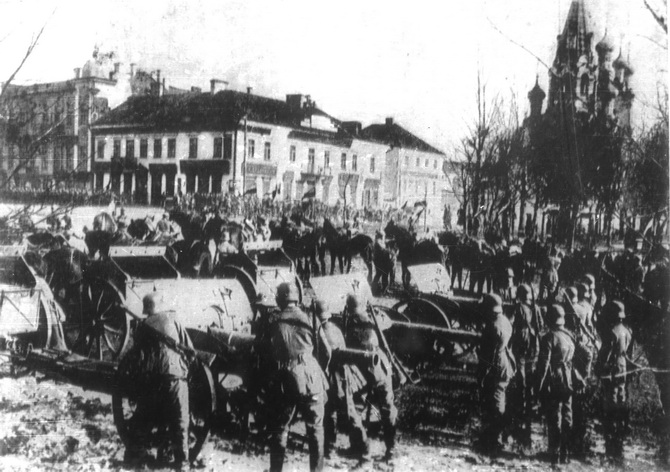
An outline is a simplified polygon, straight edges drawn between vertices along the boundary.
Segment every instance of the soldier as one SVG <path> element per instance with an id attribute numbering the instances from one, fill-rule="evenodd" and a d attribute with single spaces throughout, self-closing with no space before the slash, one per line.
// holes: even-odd
<path id="1" fill-rule="evenodd" d="M 395 260 L 394 253 L 385 247 L 384 234 L 377 230 L 375 237 L 375 241 L 373 253 L 373 262 L 376 270 L 372 285 L 373 289 L 381 294 L 385 294 L 389 286 L 389 279 L 396 262 Z"/>
<path id="2" fill-rule="evenodd" d="M 131 446 L 125 451 L 125 460 L 129 462 L 139 462 L 147 457 L 147 436 L 156 423 L 167 423 L 167 431 L 174 453 L 175 465 L 181 468 L 188 468 L 189 452 L 189 395 L 187 379 L 188 373 L 188 363 L 184 352 L 193 349 L 192 343 L 186 331 L 174 316 L 174 312 L 164 311 L 162 305 L 162 293 L 153 292 L 143 297 L 143 313 L 148 316 L 138 327 L 134 341 L 133 351 L 129 354 L 131 362 L 143 362 L 136 371 L 142 374 L 140 380 L 143 387 L 138 389 L 137 409 L 128 427 Z"/>
<path id="3" fill-rule="evenodd" d="M 382 423 L 383 437 L 386 448 L 384 460 L 389 461 L 393 460 L 395 449 L 397 410 L 394 404 L 394 395 L 392 383 L 392 368 L 390 360 L 380 348 L 379 339 L 373 322 L 366 311 L 360 298 L 354 294 L 348 294 L 346 301 L 346 310 L 347 314 L 345 339 L 348 347 L 377 352 L 380 362 L 366 369 L 363 374 L 368 384 L 368 394 L 367 401 L 378 404 Z"/>
<path id="4" fill-rule="evenodd" d="M 532 418 L 533 382 L 539 351 L 539 341 L 544 325 L 540 311 L 533 302 L 531 288 L 528 284 L 523 284 L 518 287 L 517 296 L 518 302 L 514 307 L 512 319 L 513 333 L 510 342 L 512 352 L 517 363 L 517 370 L 515 378 L 514 399 L 514 418 L 517 439 L 524 448 L 531 448 L 531 426 Z"/>
<path id="5" fill-rule="evenodd" d="M 503 314 L 502 301 L 498 295 L 488 294 L 483 297 L 481 304 L 481 310 L 486 319 L 486 325 L 483 330 L 478 356 L 479 360 L 479 367 L 478 378 L 481 389 L 482 410 L 482 431 L 476 445 L 477 449 L 487 454 L 495 455 L 503 449 L 500 436 L 505 427 L 506 399 L 507 388 L 515 373 L 515 360 L 509 348 L 509 344 L 513 330 L 508 318 Z"/>
<path id="6" fill-rule="evenodd" d="M 128 225 L 128 219 L 125 213 L 125 210 L 122 206 L 120 209 L 119 215 L 116 219 L 116 223 L 119 230 L 123 230 L 127 229 Z"/>
<path id="7" fill-rule="evenodd" d="M 592 397 L 591 392 L 588 387 L 592 369 L 595 348 L 595 332 L 593 326 L 593 311 L 590 301 L 590 289 L 585 283 L 579 283 L 576 288 L 577 294 L 577 302 L 572 305 L 572 319 L 568 327 L 574 333 L 575 346 L 574 367 L 576 373 L 585 384 L 585 388 L 574 394 L 573 398 L 574 424 L 571 436 L 573 442 L 572 451 L 575 456 L 582 458 L 589 453 L 591 445 L 588 436 L 588 426 L 589 422 L 588 413 L 589 409 L 588 405 Z"/>
<path id="8" fill-rule="evenodd" d="M 575 348 L 572 336 L 564 327 L 565 323 L 565 314 L 563 309 L 560 305 L 554 304 L 549 309 L 547 315 L 551 330 L 541 338 L 538 368 L 538 379 L 537 390 L 544 403 L 548 428 L 548 437 L 549 453 L 553 464 L 569 462 L 568 445 L 572 423 L 572 396 L 573 392 L 572 369 L 572 364 Z"/>
<path id="9" fill-rule="evenodd" d="M 283 283 L 278 286 L 276 300 L 281 312 L 271 317 L 266 335 L 268 345 L 264 346 L 271 352 L 273 364 L 270 368 L 268 404 L 271 415 L 269 420 L 270 442 L 270 471 L 282 471 L 287 444 L 289 427 L 297 409 L 299 409 L 305 422 L 310 455 L 310 471 L 322 471 L 324 463 L 324 405 L 326 400 L 327 380 L 314 354 L 312 325 L 308 316 L 297 306 L 299 299 L 295 285 Z"/>
<path id="10" fill-rule="evenodd" d="M 331 320 L 331 313 L 326 302 L 322 300 L 316 300 L 314 306 L 316 315 L 320 323 L 319 329 L 327 341 L 327 345 L 319 344 L 319 360 L 328 377 L 329 383 L 329 394 L 325 409 L 324 427 L 325 445 L 325 455 L 327 459 L 335 447 L 337 435 L 336 425 L 338 416 L 345 425 L 350 438 L 349 454 L 363 461 L 369 454 L 369 442 L 360 415 L 357 411 L 353 396 L 364 384 L 360 371 L 356 368 L 346 364 L 334 364 L 328 354 L 334 350 L 346 347 L 344 336 L 339 326 Z"/>
<path id="11" fill-rule="evenodd" d="M 167 236 L 173 234 L 174 230 L 168 218 L 168 214 L 164 213 L 161 220 L 156 224 L 157 234 L 157 238 L 161 236 Z"/>
<path id="12" fill-rule="evenodd" d="M 546 269 L 542 275 L 540 293 L 542 294 L 542 298 L 547 304 L 551 304 L 555 301 L 559 286 L 559 281 L 558 268 L 560 267 L 561 259 L 555 256 L 550 256 L 547 262 Z"/>
<path id="13" fill-rule="evenodd" d="M 605 431 L 605 443 L 606 453 L 618 461 L 623 461 L 623 446 L 628 413 L 626 404 L 627 362 L 627 352 L 630 346 L 632 338 L 632 332 L 622 323 L 626 316 L 623 303 L 616 301 L 612 301 L 602 310 L 609 329 L 604 332 L 602 344 L 596 366 L 597 373 L 602 380 L 603 390 L 604 412 L 603 423 Z"/>
<path id="14" fill-rule="evenodd" d="M 219 253 L 223 255 L 232 254 L 237 254 L 238 250 L 230 241 L 231 239 L 229 231 L 223 231 L 221 241 L 217 248 Z"/>

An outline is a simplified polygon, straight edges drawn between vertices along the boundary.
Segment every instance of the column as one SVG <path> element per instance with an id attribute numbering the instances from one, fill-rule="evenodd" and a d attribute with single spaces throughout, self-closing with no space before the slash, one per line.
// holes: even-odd
<path id="1" fill-rule="evenodd" d="M 148 172 L 147 179 L 147 201 L 148 205 L 152 205 L 152 193 L 153 177 L 151 173 L 152 172 Z"/>

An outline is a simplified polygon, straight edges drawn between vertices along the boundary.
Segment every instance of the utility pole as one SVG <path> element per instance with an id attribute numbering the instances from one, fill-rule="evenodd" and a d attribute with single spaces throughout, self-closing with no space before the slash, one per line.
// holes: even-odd
<path id="1" fill-rule="evenodd" d="M 246 179 L 247 173 L 246 169 L 247 159 L 247 152 L 248 140 L 247 138 L 248 128 L 247 124 L 249 111 L 249 98 L 251 93 L 252 87 L 248 86 L 245 106 L 244 123 L 244 132 L 243 155 L 243 163 L 242 176 L 243 176 L 242 191 L 243 197 L 246 193 Z"/>

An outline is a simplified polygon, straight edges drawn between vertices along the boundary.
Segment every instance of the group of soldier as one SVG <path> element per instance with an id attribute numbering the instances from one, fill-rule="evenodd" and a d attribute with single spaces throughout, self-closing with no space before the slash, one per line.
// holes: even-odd
<path id="1" fill-rule="evenodd" d="M 505 310 L 502 298 L 497 294 L 484 295 L 480 308 L 486 319 L 479 355 L 479 380 L 482 403 L 482 431 L 475 445 L 482 452 L 494 455 L 502 452 L 505 440 L 512 436 L 522 452 L 532 448 L 531 431 L 537 403 L 546 418 L 549 459 L 555 464 L 569 462 L 570 457 L 584 458 L 590 451 L 588 427 L 592 419 L 590 405 L 599 379 L 602 387 L 602 422 L 604 429 L 606 454 L 615 461 L 622 460 L 627 421 L 626 390 L 628 352 L 631 342 L 632 332 L 624 325 L 625 307 L 620 301 L 610 300 L 599 313 L 595 313 L 594 277 L 588 275 L 574 287 L 569 287 L 544 308 L 537 307 L 533 290 L 530 285 L 522 284 L 516 289 L 516 302 Z"/>
<path id="2" fill-rule="evenodd" d="M 390 358 L 381 349 L 376 327 L 362 299 L 353 293 L 347 296 L 343 324 L 334 321 L 327 303 L 322 300 L 313 301 L 314 319 L 299 307 L 299 298 L 295 284 L 282 283 L 277 287 L 276 302 L 278 310 L 267 312 L 257 327 L 254 349 L 258 357 L 256 377 L 250 381 L 250 388 L 263 392 L 269 438 L 271 471 L 281 471 L 284 463 L 290 426 L 297 412 L 305 423 L 311 471 L 323 470 L 324 459 L 335 451 L 338 425 L 346 425 L 351 447 L 343 453 L 361 462 L 371 460 L 368 434 L 356 406 L 357 396 L 364 392 L 367 403 L 376 404 L 380 413 L 386 452 L 383 460 L 393 460 L 395 445 L 397 411 L 395 407 Z M 142 379 L 147 388 L 139 388 L 136 411 L 128 428 L 131 438 L 125 456 L 127 463 L 136 464 L 148 460 L 147 434 L 159 419 L 167 424 L 166 440 L 170 442 L 176 466 L 184 470 L 189 467 L 188 427 L 189 423 L 188 378 L 188 352 L 192 352 L 193 345 L 186 331 L 163 304 L 161 292 L 152 292 L 144 298 L 144 313 L 147 317 L 137 330 L 133 348 L 125 358 L 124 365 L 131 365 L 129 378 Z M 333 355 L 336 350 L 353 349 L 358 353 L 367 352 L 374 361 L 345 362 Z"/>

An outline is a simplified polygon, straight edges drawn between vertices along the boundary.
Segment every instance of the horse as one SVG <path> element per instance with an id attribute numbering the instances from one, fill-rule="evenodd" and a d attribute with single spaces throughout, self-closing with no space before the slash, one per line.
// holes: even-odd
<path id="1" fill-rule="evenodd" d="M 408 288 L 410 280 L 409 265 L 432 263 L 436 262 L 446 266 L 446 255 L 444 250 L 440 247 L 438 243 L 431 239 L 425 239 L 418 242 L 416 238 L 409 230 L 397 225 L 392 219 L 386 226 L 384 230 L 386 237 L 397 248 L 398 254 L 397 258 L 401 263 L 402 279 L 404 288 Z"/>
<path id="2" fill-rule="evenodd" d="M 93 224 L 93 231 L 101 231 L 110 233 L 114 233 L 117 231 L 117 227 L 116 223 L 112 217 L 106 212 L 102 212 L 94 217 Z"/>
<path id="3" fill-rule="evenodd" d="M 271 234 L 271 240 L 276 239 L 281 239 L 283 243 L 282 246 L 287 255 L 296 265 L 296 271 L 303 281 L 308 281 L 312 273 L 325 275 L 325 245 L 321 231 L 317 229 L 302 233 L 295 224 L 287 218 L 283 218 L 279 225 L 275 222 L 271 222 L 270 226 Z M 320 263 L 317 263 L 317 257 Z"/>
<path id="4" fill-rule="evenodd" d="M 147 222 L 143 219 L 133 219 L 128 226 L 127 231 L 128 235 L 135 239 L 142 241 L 150 240 L 154 238 L 156 233 L 155 229 L 152 229 Z"/>
<path id="5" fill-rule="evenodd" d="M 374 240 L 369 236 L 361 233 L 349 237 L 344 230 L 339 230 L 335 228 L 329 218 L 324 218 L 323 233 L 325 238 L 328 250 L 331 256 L 331 269 L 330 274 L 334 274 L 335 260 L 338 260 L 341 272 L 344 273 L 344 264 L 346 261 L 346 272 L 350 273 L 353 256 L 360 255 L 363 259 L 368 271 L 368 281 L 371 282 L 373 274 L 372 264 Z"/>

